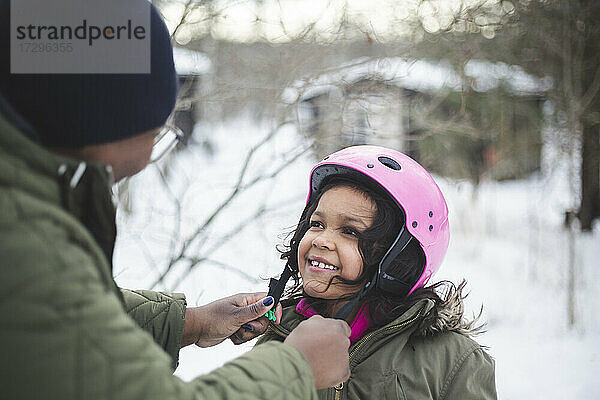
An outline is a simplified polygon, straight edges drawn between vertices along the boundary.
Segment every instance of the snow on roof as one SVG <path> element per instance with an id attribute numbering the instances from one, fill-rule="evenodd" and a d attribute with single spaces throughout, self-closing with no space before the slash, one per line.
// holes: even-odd
<path id="1" fill-rule="evenodd" d="M 502 83 L 508 87 L 514 94 L 538 94 L 546 91 L 551 88 L 553 83 L 550 77 L 539 78 L 531 75 L 526 72 L 519 66 L 502 63 L 495 63 L 479 60 L 469 60 L 466 64 L 464 69 L 466 75 L 474 79 L 473 88 L 478 91 L 486 91 L 497 87 Z"/>
<path id="2" fill-rule="evenodd" d="M 435 62 L 422 60 L 413 60 L 394 57 L 373 59 L 369 58 L 360 58 L 334 68 L 325 71 L 321 75 L 305 78 L 297 81 L 283 92 L 283 100 L 290 103 L 303 99 L 307 99 L 334 89 L 339 90 L 342 86 L 368 78 L 377 80 L 408 89 L 419 91 L 434 91 L 446 88 L 453 90 L 460 90 L 463 85 L 463 81 L 448 62 L 444 61 Z M 478 60 L 469 60 L 465 66 L 465 75 L 470 79 L 474 89 L 478 91 L 487 91 L 497 87 L 502 84 L 515 94 L 537 94 L 548 90 L 552 85 L 552 81 L 548 78 L 537 78 L 528 74 L 518 66 L 512 66 L 501 63 L 494 63 Z"/>
<path id="3" fill-rule="evenodd" d="M 210 72 L 212 65 L 211 60 L 204 54 L 200 52 L 182 48 L 174 47 L 173 50 L 175 66 L 177 74 L 182 75 L 201 75 Z"/>

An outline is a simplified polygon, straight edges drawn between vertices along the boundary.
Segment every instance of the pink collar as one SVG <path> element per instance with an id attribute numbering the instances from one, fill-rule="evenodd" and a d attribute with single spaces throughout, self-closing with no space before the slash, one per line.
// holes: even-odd
<path id="1" fill-rule="evenodd" d="M 365 332 L 372 324 L 368 311 L 363 303 L 356 316 L 350 326 L 351 330 L 350 341 L 352 345 L 357 341 L 363 337 Z M 296 308 L 296 311 L 300 314 L 309 318 L 315 315 L 318 315 L 318 313 L 315 309 L 306 303 L 306 298 L 301 299 Z"/>

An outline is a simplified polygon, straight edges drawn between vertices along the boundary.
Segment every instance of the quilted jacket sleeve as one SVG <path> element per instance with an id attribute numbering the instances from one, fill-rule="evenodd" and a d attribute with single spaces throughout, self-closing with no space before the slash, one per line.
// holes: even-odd
<path id="1" fill-rule="evenodd" d="M 177 367 L 181 340 L 183 335 L 185 310 L 186 306 L 185 295 L 178 293 L 168 293 L 145 290 L 134 291 L 125 289 L 121 289 L 125 303 L 125 307 L 127 312 L 141 328 L 150 333 L 156 343 L 171 357 L 173 370 Z"/>

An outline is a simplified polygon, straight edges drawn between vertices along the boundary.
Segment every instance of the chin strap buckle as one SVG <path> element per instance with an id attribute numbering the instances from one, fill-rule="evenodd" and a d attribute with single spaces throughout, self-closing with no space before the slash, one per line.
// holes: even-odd
<path id="1" fill-rule="evenodd" d="M 276 319 L 274 310 L 277 304 L 280 300 L 289 279 L 292 275 L 292 271 L 287 263 L 286 264 L 283 271 L 279 278 L 280 279 L 271 278 L 269 284 L 269 289 L 268 296 L 272 296 L 274 300 L 274 305 L 272 309 L 268 311 L 265 315 L 270 321 L 275 321 Z"/>

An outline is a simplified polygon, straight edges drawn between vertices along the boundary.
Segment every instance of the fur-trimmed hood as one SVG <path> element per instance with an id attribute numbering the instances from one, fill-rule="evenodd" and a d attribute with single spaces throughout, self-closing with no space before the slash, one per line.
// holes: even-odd
<path id="1" fill-rule="evenodd" d="M 445 332 L 456 332 L 471 337 L 476 336 L 484 332 L 484 324 L 479 322 L 482 312 L 481 308 L 479 314 L 472 319 L 466 319 L 464 315 L 464 301 L 467 296 L 462 293 L 466 284 L 466 280 L 457 286 L 449 282 L 443 282 L 438 285 L 446 290 L 444 294 L 440 296 L 440 300 L 431 300 L 435 303 L 424 315 L 419 321 L 414 334 L 422 337 L 431 336 Z"/>

